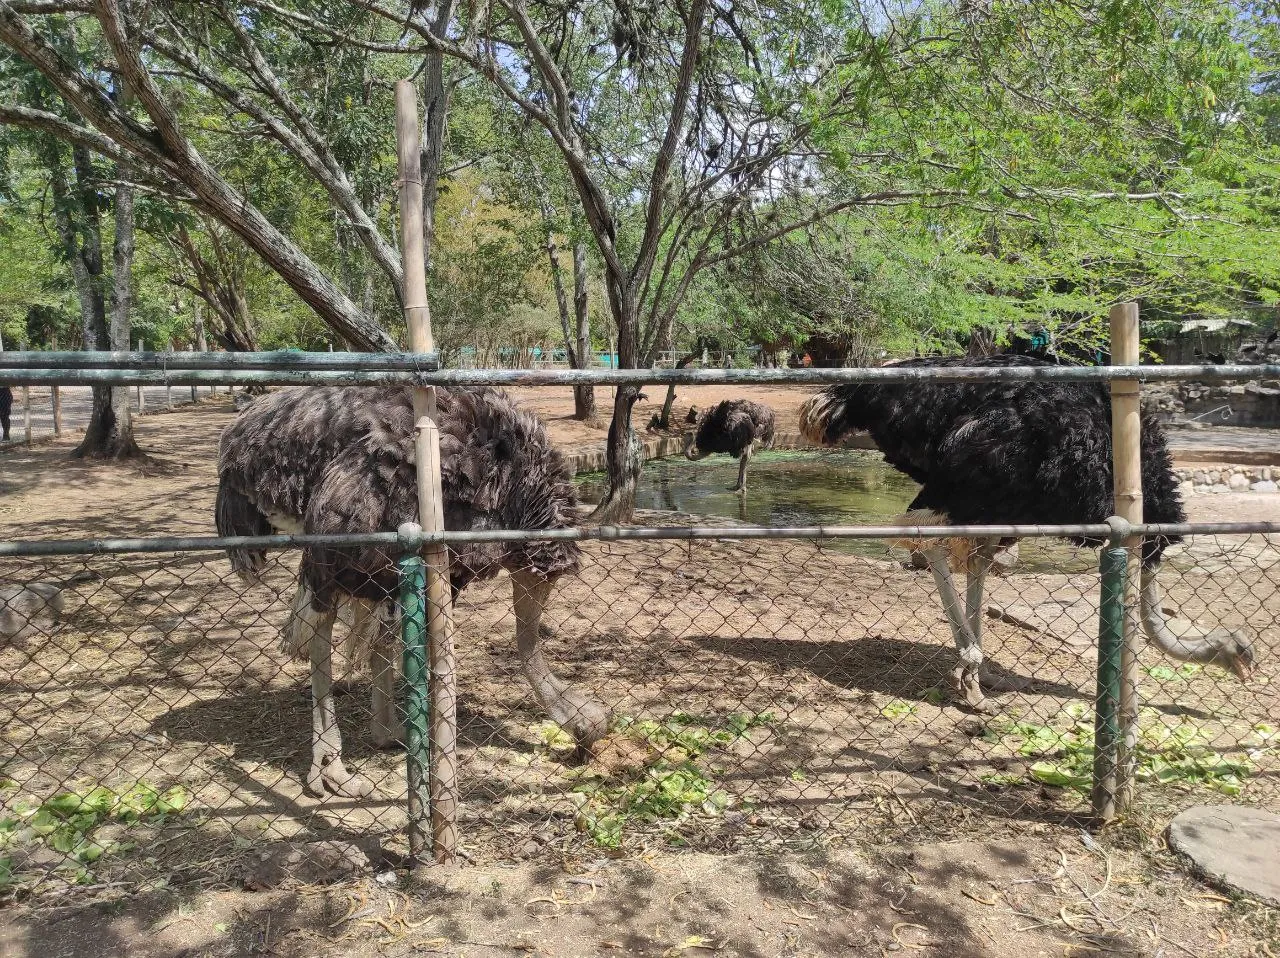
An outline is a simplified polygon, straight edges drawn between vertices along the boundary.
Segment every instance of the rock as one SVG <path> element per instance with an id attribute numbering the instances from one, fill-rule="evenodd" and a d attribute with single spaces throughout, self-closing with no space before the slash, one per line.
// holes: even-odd
<path id="1" fill-rule="evenodd" d="M 1169 825 L 1167 835 L 1170 848 L 1189 862 L 1191 869 L 1205 880 L 1229 891 L 1251 895 L 1272 906 L 1280 906 L 1280 816 L 1261 809 L 1245 806 L 1197 806 L 1182 812 Z"/>
<path id="2" fill-rule="evenodd" d="M 1193 472 L 1192 477 L 1193 482 L 1197 485 L 1205 485 L 1210 484 L 1207 473 L 1203 470 L 1197 470 Z"/>
<path id="3" fill-rule="evenodd" d="M 1272 468 L 1268 466 L 1262 468 L 1260 476 L 1262 481 L 1271 481 L 1273 478 Z"/>
<path id="4" fill-rule="evenodd" d="M 1227 484 L 1218 483 L 1209 488 L 1212 493 L 1227 493 L 1231 491 L 1231 489 Z"/>
<path id="5" fill-rule="evenodd" d="M 1194 494 L 1196 490 L 1195 483 L 1189 480 L 1184 480 L 1179 485 L 1179 489 L 1180 493 L 1184 498 Z"/>
<path id="6" fill-rule="evenodd" d="M 373 871 L 372 864 L 363 850 L 351 842 L 328 840 L 306 843 L 284 842 L 258 853 L 255 860 L 251 861 L 243 880 L 246 890 L 259 891 L 303 885 L 317 885 L 330 884 Z"/>
<path id="7" fill-rule="evenodd" d="M 1019 544 L 1015 542 L 1006 548 L 1001 549 L 994 555 L 992 572 L 997 575 L 1002 575 L 1012 570 L 1017 564 L 1019 557 Z"/>
<path id="8" fill-rule="evenodd" d="M 1206 482 L 1211 486 L 1221 483 L 1224 479 L 1223 474 L 1217 470 L 1208 472 Z"/>
<path id="9" fill-rule="evenodd" d="M 1239 473 L 1232 475 L 1228 481 L 1228 487 L 1233 491 L 1246 491 L 1250 486 L 1250 482 L 1248 477 Z"/>
<path id="10" fill-rule="evenodd" d="M 1275 493 L 1280 490 L 1276 482 L 1269 480 L 1263 480 L 1252 483 L 1250 487 L 1252 491 L 1260 493 Z"/>

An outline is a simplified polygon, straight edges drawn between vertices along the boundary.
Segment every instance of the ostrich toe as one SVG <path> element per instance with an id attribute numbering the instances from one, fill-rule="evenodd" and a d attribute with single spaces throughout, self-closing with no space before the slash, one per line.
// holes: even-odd
<path id="1" fill-rule="evenodd" d="M 1034 685 L 1034 680 L 1008 672 L 997 673 L 992 671 L 988 663 L 984 663 L 979 674 L 979 679 L 981 686 L 993 692 L 1021 692 L 1030 690 Z"/>
<path id="2" fill-rule="evenodd" d="M 373 784 L 361 775 L 348 771 L 340 758 L 335 757 L 325 763 L 314 762 L 307 776 L 307 786 L 312 793 L 322 799 L 332 796 L 356 799 L 365 798 L 373 792 Z"/>
<path id="3" fill-rule="evenodd" d="M 953 684 L 957 695 L 961 698 L 964 705 L 976 712 L 983 714 L 994 714 L 997 710 L 995 703 L 985 697 L 982 689 L 978 671 L 967 665 L 962 664 L 956 668 L 953 674 Z"/>
<path id="4" fill-rule="evenodd" d="M 550 703 L 548 710 L 553 720 L 569 732 L 579 747 L 587 748 L 607 733 L 611 717 L 609 710 L 598 701 L 572 688 L 567 688 L 562 692 L 557 701 Z"/>

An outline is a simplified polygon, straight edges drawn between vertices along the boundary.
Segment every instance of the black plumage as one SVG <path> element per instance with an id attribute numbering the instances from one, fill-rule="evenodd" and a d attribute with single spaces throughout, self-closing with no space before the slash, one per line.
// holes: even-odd
<path id="1" fill-rule="evenodd" d="M 1105 385 L 1045 380 L 997 383 L 946 383 L 936 382 L 843 384 L 824 390 L 807 406 L 800 430 L 812 440 L 831 445 L 849 432 L 866 429 L 889 463 L 922 486 L 911 507 L 945 515 L 951 524 L 1060 524 L 1101 523 L 1114 513 L 1110 399 Z M 1142 421 L 1142 477 L 1145 517 L 1148 522 L 1175 523 L 1186 521 L 1177 480 L 1161 425 L 1152 415 Z M 984 358 L 960 357 L 910 359 L 892 365 L 907 367 L 1043 367 L 1057 365 L 1027 356 L 998 355 Z M 1144 559 L 1155 562 L 1171 539 L 1164 536 L 1144 544 Z"/>
<path id="2" fill-rule="evenodd" d="M 1045 380 L 944 383 L 936 381 L 840 384 L 821 391 L 801 408 L 800 427 L 806 438 L 831 445 L 851 431 L 866 430 L 891 464 L 922 485 L 910 508 L 927 524 L 1100 524 L 1114 513 L 1110 399 L 1104 385 Z M 911 543 L 927 555 L 961 659 L 954 673 L 957 691 L 973 708 L 988 709 L 981 687 L 1025 688 L 1025 681 L 990 673 L 981 652 L 983 578 L 991 567 L 998 541 L 953 542 L 950 549 L 936 539 Z M 1252 642 L 1246 635 L 1228 630 L 1173 633 L 1165 621 L 1155 573 L 1165 549 L 1176 537 L 1158 536 L 1143 540 L 1140 609 L 1147 637 L 1174 658 L 1224 666 L 1245 680 L 1254 664 Z M 1144 519 L 1152 523 L 1183 523 L 1185 516 L 1170 454 L 1160 424 L 1150 415 L 1142 420 L 1141 442 Z M 892 364 L 918 368 L 960 367 L 1035 368 L 1054 364 L 1026 356 L 999 355 L 989 357 L 919 358 Z M 962 607 L 948 565 L 961 565 L 969 575 Z"/>
<path id="3" fill-rule="evenodd" d="M 301 526 L 310 534 L 386 531 L 418 518 L 411 388 L 395 387 L 333 387 L 284 390 L 255 401 L 224 433 L 220 447 L 217 522 L 220 535 L 269 534 L 274 516 L 281 527 Z M 571 474 L 536 415 L 523 411 L 500 389 L 436 390 L 446 530 L 555 529 L 572 525 L 578 499 Z M 374 546 L 362 549 L 319 547 L 304 550 L 302 570 L 318 608 L 329 609 L 338 593 L 379 601 L 394 597 L 396 589 L 395 553 Z M 579 549 L 574 541 L 454 545 L 450 551 L 450 574 L 455 593 L 475 579 L 492 577 L 501 569 L 532 568 L 549 579 L 577 569 Z M 231 555 L 237 571 L 257 571 L 264 554 L 237 550 Z"/>
<path id="4" fill-rule="evenodd" d="M 723 401 L 713 406 L 699 419 L 694 436 L 694 450 L 702 455 L 720 453 L 739 457 L 755 442 L 760 448 L 772 445 L 775 433 L 775 413 L 769 406 L 747 400 L 737 399 Z"/>

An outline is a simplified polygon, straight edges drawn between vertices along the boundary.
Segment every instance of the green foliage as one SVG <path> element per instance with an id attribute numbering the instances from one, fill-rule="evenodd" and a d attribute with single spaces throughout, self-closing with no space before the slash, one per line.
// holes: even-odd
<path id="1" fill-rule="evenodd" d="M 70 792 L 57 795 L 34 807 L 25 807 L 20 803 L 13 803 L 14 814 L 0 820 L 0 849 L 12 849 L 39 843 L 65 856 L 64 867 L 81 877 L 88 877 L 88 868 L 120 845 L 112 840 L 99 840 L 94 834 L 101 826 L 111 821 L 125 826 L 140 824 L 161 824 L 170 816 L 180 813 L 189 803 L 189 794 L 180 786 L 174 786 L 162 792 L 145 782 L 139 782 L 121 793 L 101 785 L 82 792 Z M 11 855 L 0 858 L 0 888 L 15 881 Z"/>
<path id="2" fill-rule="evenodd" d="M 679 824 L 692 817 L 713 817 L 722 813 L 732 802 L 731 796 L 715 786 L 713 771 L 697 761 L 705 753 L 728 746 L 757 729 L 774 726 L 779 719 L 772 713 L 732 713 L 725 716 L 698 716 L 676 711 L 663 720 L 620 718 L 616 723 L 616 732 L 640 739 L 662 756 L 635 780 L 622 784 L 590 779 L 577 785 L 571 794 L 577 811 L 578 828 L 601 847 L 620 848 L 629 828 L 661 824 L 669 841 L 679 843 Z"/>
<path id="3" fill-rule="evenodd" d="M 1233 796 L 1240 794 L 1255 766 L 1248 756 L 1234 757 L 1217 752 L 1205 730 L 1188 719 L 1169 726 L 1155 710 L 1144 709 L 1141 717 L 1136 778 L 1154 784 L 1202 787 Z M 1064 711 L 1064 721 L 1053 726 L 1007 720 L 992 724 L 983 739 L 1009 748 L 1014 755 L 1039 759 L 1028 766 L 1031 776 L 1042 783 L 1075 790 L 1085 794 L 1089 793 L 1094 755 L 1094 720 L 1092 712 L 1083 705 L 1071 705 Z M 1260 747 L 1269 747 L 1264 738 Z"/>

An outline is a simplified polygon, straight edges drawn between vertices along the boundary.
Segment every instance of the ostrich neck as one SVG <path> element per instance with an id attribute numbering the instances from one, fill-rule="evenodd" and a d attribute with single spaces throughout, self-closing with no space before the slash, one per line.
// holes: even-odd
<path id="1" fill-rule="evenodd" d="M 1222 651 L 1222 645 L 1216 633 L 1205 633 L 1199 630 L 1180 635 L 1170 630 L 1164 616 L 1161 593 L 1157 578 L 1158 566 L 1147 567 L 1141 568 L 1140 607 L 1143 626 L 1148 639 L 1173 658 L 1183 661 L 1202 663 L 1215 662 Z"/>
<path id="2" fill-rule="evenodd" d="M 688 460 L 698 460 L 705 457 L 707 453 L 703 452 L 696 447 L 696 434 L 690 434 L 686 441 L 684 454 Z"/>

